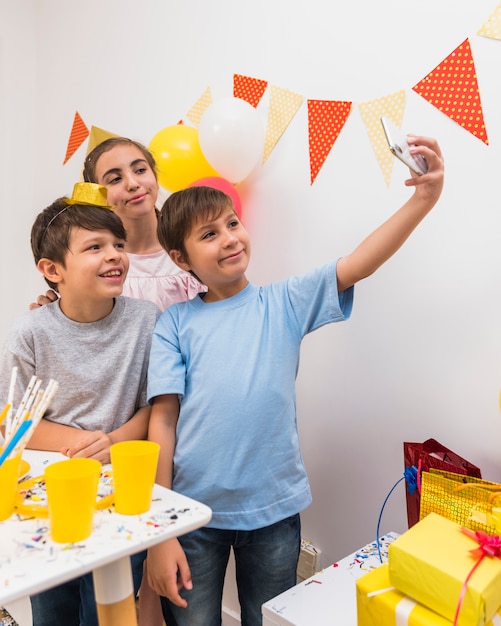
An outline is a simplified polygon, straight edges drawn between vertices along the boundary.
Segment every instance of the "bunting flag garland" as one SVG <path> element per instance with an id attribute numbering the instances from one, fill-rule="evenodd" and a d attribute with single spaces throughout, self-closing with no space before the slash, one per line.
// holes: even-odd
<path id="1" fill-rule="evenodd" d="M 496 8 L 492 14 L 490 15 L 488 19 L 477 32 L 478 35 L 499 40 L 501 40 L 501 4 L 496 7 Z"/>
<path id="2" fill-rule="evenodd" d="M 89 135 L 89 131 L 79 113 L 75 112 L 74 119 L 68 142 L 65 158 L 64 157 L 63 166 L 68 161 Z"/>
<path id="3" fill-rule="evenodd" d="M 389 186 L 393 168 L 394 158 L 388 147 L 383 128 L 380 121 L 380 117 L 384 115 L 391 119 L 397 126 L 401 126 L 402 122 L 405 105 L 405 90 L 401 90 L 378 99 L 359 104 L 358 107 L 363 121 L 366 127 L 372 147 L 374 151 L 384 178 L 387 187 Z"/>
<path id="4" fill-rule="evenodd" d="M 107 139 L 120 136 L 110 132 L 94 126 L 91 126 L 90 134 L 87 149 L 86 156 L 98 145 Z"/>
<path id="5" fill-rule="evenodd" d="M 267 159 L 290 122 L 297 112 L 303 101 L 303 96 L 283 88 L 271 85 L 270 90 L 270 101 L 262 162 L 263 164 Z"/>
<path id="6" fill-rule="evenodd" d="M 468 37 L 464 42 L 457 47 L 448 57 L 417 84 L 413 88 L 413 90 L 477 138 L 488 144 L 474 62 Z"/>
<path id="7" fill-rule="evenodd" d="M 310 166 L 310 184 L 312 184 L 316 178 L 332 147 L 340 133 L 351 111 L 352 102 L 340 101 L 318 100 L 307 100 L 308 112 L 308 131 Z"/>
<path id="8" fill-rule="evenodd" d="M 236 74 L 234 74 L 233 95 L 236 98 L 243 99 L 256 108 L 260 101 L 268 85 L 267 81 Z"/>
<path id="9" fill-rule="evenodd" d="M 187 115 L 191 122 L 198 128 L 202 116 L 205 111 L 212 102 L 212 98 L 210 86 L 206 88 L 206 89 L 197 101 L 193 106 L 188 112 Z"/>

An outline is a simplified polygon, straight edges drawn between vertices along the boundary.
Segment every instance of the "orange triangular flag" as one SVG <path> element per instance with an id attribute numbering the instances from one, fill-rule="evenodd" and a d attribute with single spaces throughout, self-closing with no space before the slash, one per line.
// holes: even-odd
<path id="1" fill-rule="evenodd" d="M 488 144 L 474 62 L 469 41 L 467 38 L 439 65 L 417 84 L 412 89 L 449 117 L 476 137 Z"/>
<path id="2" fill-rule="evenodd" d="M 353 102 L 320 100 L 308 100 L 308 126 L 310 169 L 310 184 L 314 184 L 313 183 L 343 127 L 349 115 Z"/>
<path id="3" fill-rule="evenodd" d="M 386 186 L 389 187 L 393 168 L 394 158 L 389 149 L 382 126 L 379 118 L 383 115 L 388 117 L 399 127 L 401 126 L 405 107 L 405 101 L 406 95 L 405 90 L 401 90 L 370 101 L 359 103 L 358 107 L 372 146 L 385 180 Z"/>
<path id="4" fill-rule="evenodd" d="M 265 91 L 268 84 L 267 81 L 236 74 L 234 74 L 233 96 L 246 101 L 254 107 L 257 107 Z"/>
<path id="5" fill-rule="evenodd" d="M 89 135 L 89 131 L 78 112 L 75 112 L 72 128 L 68 142 L 67 149 L 63 165 L 65 164 L 81 145 Z"/>
<path id="6" fill-rule="evenodd" d="M 121 136 L 110 132 L 94 126 L 91 126 L 89 141 L 87 146 L 87 150 L 86 155 L 87 155 L 98 145 L 107 139 Z"/>

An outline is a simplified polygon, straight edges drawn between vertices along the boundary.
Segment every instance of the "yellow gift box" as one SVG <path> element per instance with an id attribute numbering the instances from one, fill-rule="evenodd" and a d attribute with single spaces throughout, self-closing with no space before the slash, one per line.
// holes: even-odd
<path id="1" fill-rule="evenodd" d="M 479 548 L 479 543 L 461 531 L 460 527 L 453 522 L 434 513 L 431 513 L 394 541 L 389 547 L 389 573 L 391 584 L 404 594 L 453 622 L 460 600 L 461 606 L 457 622 L 457 626 L 484 626 L 494 616 L 501 605 L 501 558 L 486 556 L 470 577 L 461 599 L 461 595 L 466 581 L 480 557 L 471 553 Z"/>
<path id="2" fill-rule="evenodd" d="M 382 566 L 368 573 L 356 581 L 357 613 L 357 626 L 450 626 L 454 623 L 411 599 L 391 586 L 388 564 Z M 493 626 L 501 624 L 501 611 L 493 617 L 493 621 L 488 622 L 488 626 Z"/>

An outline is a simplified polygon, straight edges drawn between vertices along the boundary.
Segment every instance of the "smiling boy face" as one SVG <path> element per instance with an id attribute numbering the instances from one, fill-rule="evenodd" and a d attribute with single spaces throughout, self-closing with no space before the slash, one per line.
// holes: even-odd
<path id="1" fill-rule="evenodd" d="M 249 263 L 251 250 L 250 237 L 232 208 L 228 206 L 216 217 L 203 218 L 196 220 L 185 240 L 186 257 L 176 250 L 171 251 L 171 258 L 184 269 L 193 272 L 203 284 L 207 285 L 208 292 L 204 299 L 207 302 L 222 299 L 234 295 L 243 289 L 248 283 L 245 273 Z"/>

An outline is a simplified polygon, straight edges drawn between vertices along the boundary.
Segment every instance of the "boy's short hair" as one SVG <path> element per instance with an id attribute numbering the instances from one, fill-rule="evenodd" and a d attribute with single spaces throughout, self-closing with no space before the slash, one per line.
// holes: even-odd
<path id="1" fill-rule="evenodd" d="M 141 143 L 125 137 L 111 137 L 98 144 L 85 158 L 83 172 L 83 181 L 97 183 L 96 176 L 96 168 L 97 162 L 101 155 L 119 145 L 134 146 L 143 154 L 144 158 L 152 170 L 157 179 L 156 163 L 152 153 Z"/>
<path id="2" fill-rule="evenodd" d="M 80 228 L 91 231 L 106 230 L 112 233 L 118 239 L 126 241 L 126 231 L 120 218 L 110 209 L 94 205 L 72 204 L 67 203 L 68 198 L 61 197 L 39 213 L 31 229 L 31 247 L 36 265 L 44 257 L 65 267 L 65 257 L 68 250 L 72 228 Z M 50 287 L 57 290 L 57 285 L 45 278 Z"/>
<path id="3" fill-rule="evenodd" d="M 166 251 L 179 250 L 186 257 L 185 241 L 195 223 L 199 220 L 208 220 L 217 219 L 222 213 L 225 208 L 229 207 L 235 210 L 231 197 L 221 191 L 210 187 L 201 186 L 197 187 L 191 187 L 171 194 L 164 203 L 159 214 L 157 231 L 159 242 Z"/>

